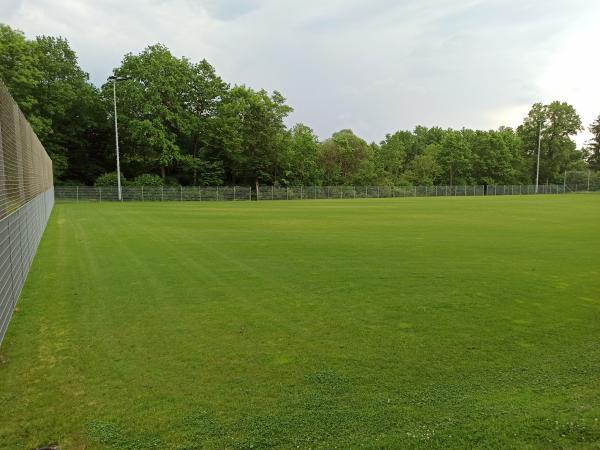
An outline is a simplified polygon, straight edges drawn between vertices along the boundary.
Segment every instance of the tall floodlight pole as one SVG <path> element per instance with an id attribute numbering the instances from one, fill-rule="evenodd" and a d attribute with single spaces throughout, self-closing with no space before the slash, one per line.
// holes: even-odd
<path id="1" fill-rule="evenodd" d="M 541 144 L 542 137 L 541 133 L 542 129 L 542 119 L 540 119 L 539 124 L 538 142 L 537 157 L 536 181 L 535 191 L 536 195 L 538 193 L 539 185 L 540 162 Z"/>
<path id="2" fill-rule="evenodd" d="M 122 81 L 128 79 L 127 77 L 122 77 L 110 76 L 109 78 L 113 83 L 114 116 L 115 136 L 116 152 L 117 177 L 118 195 L 118 200 L 122 201 L 121 173 L 120 168 L 120 159 L 119 146 L 118 127 L 117 107 L 116 90 L 116 85 L 117 81 Z"/>

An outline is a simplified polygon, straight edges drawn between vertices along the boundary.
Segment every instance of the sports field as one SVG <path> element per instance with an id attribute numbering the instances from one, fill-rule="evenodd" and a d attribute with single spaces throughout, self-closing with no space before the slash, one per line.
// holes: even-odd
<path id="1" fill-rule="evenodd" d="M 57 204 L 0 353 L 0 449 L 30 449 L 53 443 L 68 449 L 323 448 L 600 448 L 600 195 L 561 196 L 220 203 Z"/>

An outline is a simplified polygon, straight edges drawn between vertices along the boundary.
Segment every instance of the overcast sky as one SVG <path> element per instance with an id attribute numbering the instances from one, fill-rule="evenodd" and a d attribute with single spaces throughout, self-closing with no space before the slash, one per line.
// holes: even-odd
<path id="1" fill-rule="evenodd" d="M 207 58 L 226 81 L 282 92 L 295 111 L 289 121 L 307 123 L 323 138 L 340 129 L 350 128 L 369 141 L 380 141 L 386 134 L 399 129 L 411 129 L 416 125 L 488 129 L 519 124 L 533 102 L 559 99 L 574 104 L 587 127 L 600 113 L 600 61 L 598 57 L 600 38 L 600 0 L 130 0 L 1 0 L 0 21 L 24 31 L 29 38 L 39 34 L 60 35 L 68 39 L 94 84 L 102 84 L 127 52 L 137 53 L 150 44 L 159 42 L 168 46 L 175 55 L 197 60 Z M 584 134 L 577 139 L 580 144 L 587 138 Z"/>

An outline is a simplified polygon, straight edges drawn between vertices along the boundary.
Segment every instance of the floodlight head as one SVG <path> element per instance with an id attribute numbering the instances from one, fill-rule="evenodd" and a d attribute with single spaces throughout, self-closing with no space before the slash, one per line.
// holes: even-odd
<path id="1" fill-rule="evenodd" d="M 132 78 L 128 76 L 127 77 L 111 76 L 110 76 L 107 78 L 112 81 L 122 81 L 129 80 Z"/>

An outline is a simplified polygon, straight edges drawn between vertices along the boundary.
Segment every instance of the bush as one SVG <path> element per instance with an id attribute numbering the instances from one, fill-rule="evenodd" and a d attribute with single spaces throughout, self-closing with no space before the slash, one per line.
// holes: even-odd
<path id="1" fill-rule="evenodd" d="M 160 176 L 152 174 L 141 174 L 134 179 L 131 185 L 139 187 L 146 186 L 163 186 L 163 180 Z"/>
<path id="2" fill-rule="evenodd" d="M 111 173 L 106 173 L 98 177 L 95 182 L 94 185 L 98 187 L 108 187 L 117 186 L 117 176 L 116 172 L 109 172 Z M 125 177 L 121 174 L 121 185 L 125 185 L 126 181 Z"/>

